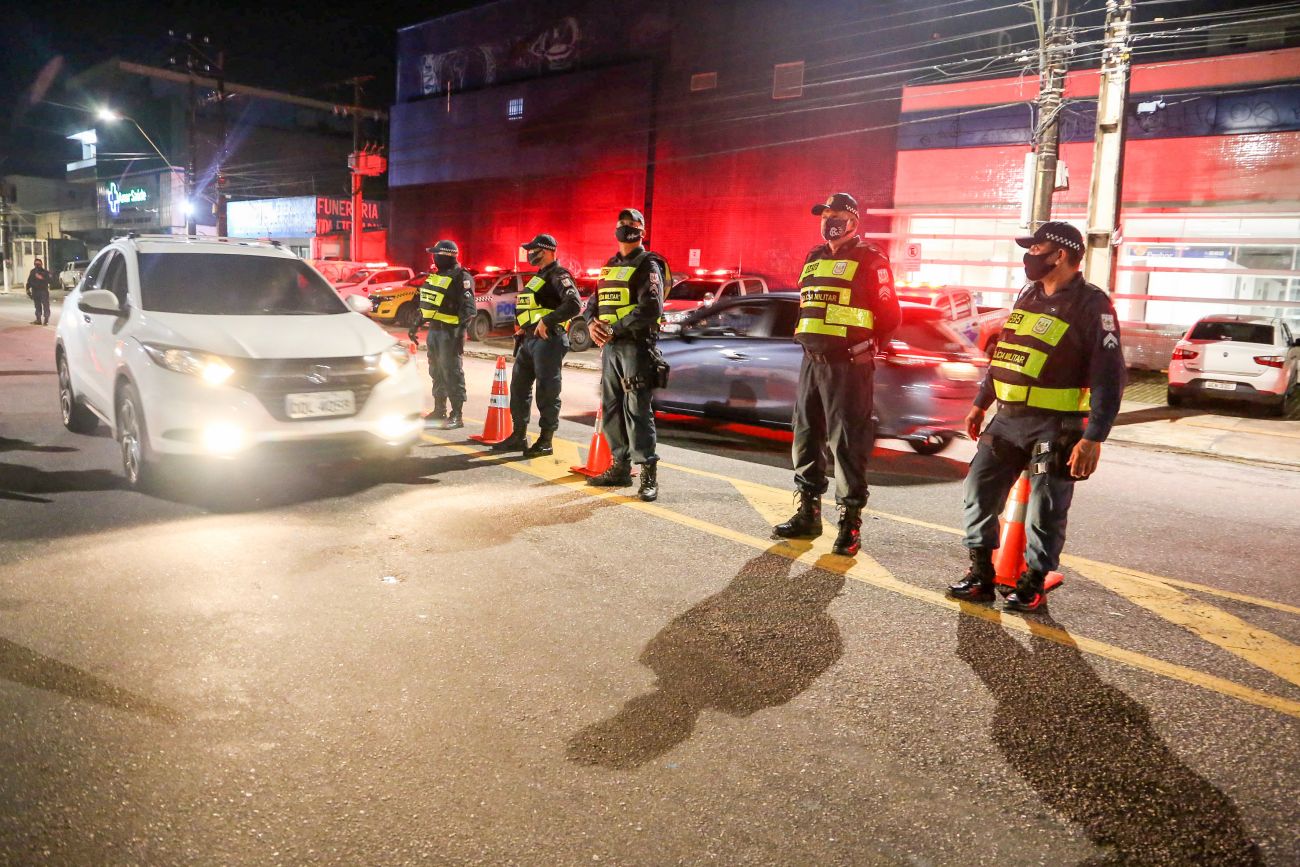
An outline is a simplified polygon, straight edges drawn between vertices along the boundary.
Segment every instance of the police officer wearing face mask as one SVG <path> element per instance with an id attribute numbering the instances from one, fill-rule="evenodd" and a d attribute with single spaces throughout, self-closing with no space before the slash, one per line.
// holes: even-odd
<path id="1" fill-rule="evenodd" d="M 800 277 L 800 314 L 795 337 L 804 350 L 795 405 L 793 459 L 799 507 L 790 520 L 774 527 L 774 535 L 781 538 L 815 538 L 822 533 L 821 497 L 828 487 L 828 453 L 835 460 L 836 500 L 842 511 L 833 552 L 845 556 L 854 556 L 860 548 L 861 512 L 868 498 L 866 467 L 874 444 L 873 399 L 874 354 L 901 322 L 901 311 L 894 289 L 890 263 L 884 251 L 858 237 L 859 209 L 853 196 L 838 192 L 812 208 L 812 214 L 820 217 L 824 244 L 810 251 Z"/>
<path id="2" fill-rule="evenodd" d="M 622 210 L 614 233 L 620 249 L 606 264 L 584 312 L 594 344 L 602 348 L 602 407 L 605 433 L 614 461 L 607 471 L 587 481 L 591 486 L 618 487 L 631 485 L 631 461 L 642 465 L 638 495 L 643 501 L 654 501 L 658 494 L 656 440 L 651 394 L 656 382 L 656 345 L 662 308 L 665 268 L 661 258 L 642 247 L 645 225 L 642 213 L 634 208 Z"/>
<path id="3" fill-rule="evenodd" d="M 581 312 L 582 302 L 571 273 L 556 263 L 557 242 L 550 234 L 540 234 L 522 246 L 527 252 L 527 261 L 539 270 L 525 285 L 516 302 L 516 319 L 519 334 L 510 390 L 513 431 L 511 436 L 491 448 L 497 451 L 522 451 L 527 458 L 553 454 L 552 436 L 558 427 L 561 397 L 563 359 L 569 348 L 567 329 L 568 321 Z M 530 447 L 525 440 L 535 382 L 540 420 L 540 436 Z"/>
<path id="4" fill-rule="evenodd" d="M 1115 311 L 1107 294 L 1084 280 L 1079 268 L 1085 245 L 1081 233 L 1067 222 L 1045 222 L 1033 235 L 1015 239 L 1029 251 L 1024 256 L 1025 273 L 1032 283 L 1022 291 L 992 353 L 991 366 L 966 421 L 968 434 L 980 444 L 970 465 L 964 491 L 965 543 L 971 557 L 971 571 L 948 591 L 957 599 L 992 602 L 995 576 L 992 553 L 999 543 L 999 514 L 1012 486 L 1027 466 L 1031 475 L 1031 495 L 1026 518 L 1026 569 L 1004 603 L 1010 610 L 1031 611 L 1043 604 L 1045 576 L 1058 567 L 1075 481 L 1088 478 L 1098 465 L 1101 448 L 1118 413 L 1126 374 Z M 997 415 L 981 435 L 986 411 L 997 400 Z"/>
<path id="5" fill-rule="evenodd" d="M 463 353 L 466 331 L 476 312 L 473 276 L 458 263 L 458 246 L 451 240 L 441 240 L 427 251 L 433 254 L 436 271 L 428 276 L 419 293 L 419 305 L 423 323 L 428 325 L 427 352 L 429 372 L 433 381 L 434 409 L 428 419 L 430 426 L 442 429 L 463 428 L 462 409 L 467 397 L 463 365 Z M 418 342 L 418 323 L 407 332 L 412 342 Z M 448 399 L 451 404 L 450 414 L 446 411 Z"/>

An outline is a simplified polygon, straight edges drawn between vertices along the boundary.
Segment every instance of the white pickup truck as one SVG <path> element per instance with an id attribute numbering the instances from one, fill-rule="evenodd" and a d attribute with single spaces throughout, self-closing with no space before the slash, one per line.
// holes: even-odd
<path id="1" fill-rule="evenodd" d="M 899 281 L 896 287 L 899 299 L 939 309 L 953 328 L 966 337 L 987 355 L 995 342 L 1011 312 L 1009 307 L 978 307 L 971 292 L 965 289 L 904 281 Z"/>

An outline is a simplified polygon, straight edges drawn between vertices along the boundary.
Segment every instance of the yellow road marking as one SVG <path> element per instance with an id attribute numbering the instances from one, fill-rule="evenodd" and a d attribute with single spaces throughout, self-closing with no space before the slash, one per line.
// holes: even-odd
<path id="1" fill-rule="evenodd" d="M 1140 653 L 1068 633 L 1062 629 L 1021 618 L 1003 618 L 996 609 L 956 601 L 939 592 L 900 581 L 873 559 L 854 560 L 829 556 L 829 539 L 820 539 L 811 544 L 779 544 L 679 513 L 654 503 L 648 503 L 606 490 L 594 490 L 585 486 L 585 479 L 571 474 L 552 458 L 509 462 L 504 465 L 553 483 L 565 485 L 593 496 L 611 500 L 650 515 L 761 551 L 769 551 L 812 566 L 818 565 L 818 559 L 846 561 L 843 574 L 860 582 L 942 608 L 1001 623 L 1004 627 L 1033 635 L 1154 674 L 1204 688 L 1241 701 L 1300 719 L 1300 702 L 1278 696 L 1194 669 L 1150 657 Z M 478 455 L 480 449 L 425 434 L 426 440 L 468 455 Z M 725 476 L 699 471 L 701 475 L 732 481 Z"/>
<path id="2" fill-rule="evenodd" d="M 662 462 L 662 466 L 697 476 L 719 480 L 733 485 L 765 516 L 778 505 L 777 512 L 786 511 L 781 520 L 787 517 L 791 506 L 791 490 L 784 490 L 759 483 L 745 482 L 715 472 Z M 1211 586 L 1164 576 L 1159 576 L 1135 570 L 1123 569 L 1121 575 L 1134 581 L 1149 582 L 1178 587 L 1300 616 L 1300 607 L 1290 605 L 1272 600 L 1226 590 Z M 964 530 L 901 515 L 868 509 L 866 514 L 892 521 L 957 536 L 964 536 Z M 1111 564 L 1067 554 L 1061 558 L 1063 564 L 1082 572 L 1085 568 L 1118 569 Z"/>

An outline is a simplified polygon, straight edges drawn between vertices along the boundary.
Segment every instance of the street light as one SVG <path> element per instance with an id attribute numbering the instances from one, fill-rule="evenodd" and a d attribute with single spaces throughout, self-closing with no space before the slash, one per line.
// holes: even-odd
<path id="1" fill-rule="evenodd" d="M 110 123 L 122 120 L 130 121 L 151 146 L 171 172 L 182 171 L 170 162 L 143 128 L 134 118 L 122 114 L 104 105 L 97 110 L 96 116 L 99 120 Z M 193 186 L 193 179 L 187 172 L 185 178 L 187 193 L 182 208 L 183 214 L 186 220 L 186 228 L 187 234 L 195 234 L 194 216 L 195 212 Z"/>
<path id="2" fill-rule="evenodd" d="M 95 116 L 100 120 L 109 123 L 124 120 L 130 121 L 147 141 L 169 169 L 178 170 L 166 157 L 151 138 L 134 118 L 121 114 L 106 106 L 98 109 Z"/>

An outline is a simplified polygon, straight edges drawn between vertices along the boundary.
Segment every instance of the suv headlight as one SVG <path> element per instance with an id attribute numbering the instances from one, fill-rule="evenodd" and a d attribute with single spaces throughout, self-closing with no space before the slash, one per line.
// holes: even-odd
<path id="1" fill-rule="evenodd" d="M 154 362 L 172 371 L 199 377 L 211 385 L 220 385 L 226 382 L 235 372 L 233 367 L 222 357 L 209 353 L 193 350 L 162 346 L 144 343 L 143 347 Z"/>
<path id="2" fill-rule="evenodd" d="M 377 364 L 380 370 L 387 376 L 393 375 L 410 361 L 411 356 L 407 349 L 398 343 L 378 355 Z"/>

